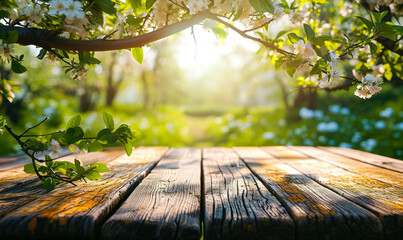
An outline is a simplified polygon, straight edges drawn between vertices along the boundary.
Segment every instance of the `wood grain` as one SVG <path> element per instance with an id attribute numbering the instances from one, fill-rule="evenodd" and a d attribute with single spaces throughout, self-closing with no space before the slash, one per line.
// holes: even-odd
<path id="1" fill-rule="evenodd" d="M 62 185 L 49 193 L 36 195 L 36 199 L 8 213 L 4 218 L 0 220 L 0 235 L 6 239 L 69 239 L 73 238 L 84 239 L 94 239 L 96 230 L 105 219 L 110 212 L 121 202 L 147 173 L 153 168 L 168 149 L 164 147 L 145 147 L 134 150 L 130 157 L 123 155 L 107 163 L 110 171 L 102 174 L 100 181 L 91 181 L 87 183 L 79 183 L 77 187 L 73 187 L 67 184 Z M 37 193 L 28 194 L 33 195 Z"/>
<path id="2" fill-rule="evenodd" d="M 269 153 L 271 155 L 276 158 L 307 158 L 307 156 L 297 151 L 290 151 L 290 149 L 285 146 L 267 146 L 269 147 L 265 147 L 265 151 Z"/>
<path id="3" fill-rule="evenodd" d="M 201 153 L 201 149 L 181 148 L 175 148 L 170 150 L 167 154 L 143 181 L 136 188 L 131 194 L 125 202 L 118 210 L 102 227 L 101 234 L 104 239 L 200 239 L 201 234 L 200 213 L 200 198 L 201 180 L 200 175 Z"/>
<path id="4" fill-rule="evenodd" d="M 19 167 L 31 162 L 31 159 L 29 158 L 24 154 L 19 154 L 17 155 L 4 157 L 0 157 L 0 172 Z M 73 154 L 72 153 L 67 147 L 62 147 L 59 151 L 59 156 L 62 157 L 69 155 Z M 45 155 L 51 153 L 50 149 L 45 151 L 37 154 L 36 153 L 36 157 L 39 159 L 45 159 Z"/>
<path id="5" fill-rule="evenodd" d="M 36 175 L 32 174 L 27 174 L 23 171 L 24 167 L 18 167 L 5 171 L 0 171 L 0 187 L 3 191 L 25 183 L 32 181 L 36 181 L 37 179 Z M 101 152 L 95 152 L 84 154 L 73 154 L 62 157 L 57 159 L 56 161 L 67 161 L 74 162 L 75 158 L 79 159 L 83 165 L 87 165 L 91 164 L 95 162 L 106 162 L 124 153 L 122 150 L 118 150 L 114 149 L 109 151 Z"/>
<path id="6" fill-rule="evenodd" d="M 280 160 L 274 158 L 262 149 L 256 147 L 250 148 L 235 148 L 235 150 L 253 171 L 288 210 L 295 222 L 297 230 L 296 239 L 382 239 L 382 225 L 376 216 L 367 210 L 350 201 L 331 190 L 319 184 L 306 176 L 301 172 Z"/>
<path id="7" fill-rule="evenodd" d="M 205 204 L 204 211 L 205 235 L 206 239 L 294 239 L 295 235 L 293 222 L 286 210 L 279 202 L 266 188 L 250 171 L 240 159 L 238 155 L 231 149 L 225 148 L 206 148 L 203 153 L 204 199 Z"/>
<path id="8" fill-rule="evenodd" d="M 19 167 L 24 165 L 25 164 L 30 162 L 31 160 L 26 157 L 25 155 L 21 154 L 17 155 L 3 157 L 0 157 L 0 172 Z"/>
<path id="9" fill-rule="evenodd" d="M 43 187 L 42 183 L 34 174 L 27 174 L 23 172 L 23 168 L 17 168 L 11 170 L 0 172 L 0 218 L 6 214 L 46 194 L 48 192 Z M 94 153 L 70 155 L 65 157 L 59 158 L 59 160 L 68 161 L 74 161 L 74 157 L 82 160 L 84 166 L 95 162 L 101 162 L 106 163 L 123 154 L 123 150 L 113 150 L 110 151 Z"/>
<path id="10" fill-rule="evenodd" d="M 388 183 L 402 187 L 403 187 L 403 174 L 399 172 L 393 171 L 383 168 L 378 167 L 364 162 L 354 160 L 350 158 L 342 156 L 338 154 L 333 153 L 326 150 L 314 147 L 290 147 L 294 150 L 296 150 L 309 156 L 312 158 L 321 159 L 319 160 L 325 161 L 331 164 L 345 169 L 354 172 Z"/>
<path id="11" fill-rule="evenodd" d="M 403 173 L 403 160 L 400 160 L 387 157 L 374 154 L 357 150 L 353 149 L 346 148 L 332 147 L 319 147 L 321 148 L 334 153 L 347 157 L 373 165 L 402 173 Z"/>
<path id="12" fill-rule="evenodd" d="M 370 177 L 353 172 L 347 170 L 317 159 L 296 159 L 283 159 L 283 161 L 302 172 L 320 184 L 333 190 L 341 195 L 376 214 L 383 224 L 385 239 L 401 239 L 403 236 L 403 188 L 398 186 L 380 181 Z"/>

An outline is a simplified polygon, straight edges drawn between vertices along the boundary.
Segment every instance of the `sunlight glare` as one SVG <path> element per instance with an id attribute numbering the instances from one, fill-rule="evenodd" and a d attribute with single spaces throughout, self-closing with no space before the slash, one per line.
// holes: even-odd
<path id="1" fill-rule="evenodd" d="M 217 39 L 214 33 L 208 31 L 199 26 L 195 26 L 194 31 L 197 41 L 195 41 L 190 28 L 184 31 L 174 39 L 178 42 L 176 50 L 175 58 L 180 68 L 194 76 L 199 76 L 212 70 L 215 65 L 220 64 L 223 56 L 231 55 L 231 65 L 235 66 L 240 66 L 245 63 L 245 59 L 232 53 L 236 53 L 238 48 L 242 46 L 242 50 L 255 54 L 259 47 L 259 45 L 249 40 L 243 38 L 236 34 L 227 31 L 227 37 L 221 45 L 221 40 Z"/>

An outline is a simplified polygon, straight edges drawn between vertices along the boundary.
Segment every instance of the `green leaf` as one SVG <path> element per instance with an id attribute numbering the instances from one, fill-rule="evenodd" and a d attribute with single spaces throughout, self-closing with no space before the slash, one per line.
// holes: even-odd
<path id="1" fill-rule="evenodd" d="M 385 78 L 389 81 L 392 79 L 393 75 L 392 71 L 386 71 L 384 75 Z"/>
<path id="2" fill-rule="evenodd" d="M 398 40 L 397 39 L 398 32 L 395 30 L 394 25 L 390 23 L 385 23 L 387 24 L 384 24 L 379 33 L 379 35 L 386 37 L 394 41 Z"/>
<path id="3" fill-rule="evenodd" d="M 376 44 L 372 43 L 373 42 L 368 42 L 368 46 L 369 44 L 371 54 L 375 54 L 377 50 L 377 48 Z"/>
<path id="4" fill-rule="evenodd" d="M 143 49 L 141 48 L 132 48 L 131 51 L 133 57 L 138 63 L 142 64 L 143 60 Z"/>
<path id="5" fill-rule="evenodd" d="M 275 66 L 275 70 L 278 70 L 284 63 L 287 59 L 284 55 L 283 57 L 280 57 L 277 61 L 276 59 Z"/>
<path id="6" fill-rule="evenodd" d="M 74 164 L 78 174 L 81 175 L 85 172 L 85 170 L 81 165 L 80 161 L 76 159 L 74 159 Z"/>
<path id="7" fill-rule="evenodd" d="M 211 28 L 211 29 L 216 36 L 218 40 L 219 39 L 224 40 L 226 37 L 227 36 L 225 30 L 219 27 L 213 27 L 215 28 Z"/>
<path id="8" fill-rule="evenodd" d="M 306 35 L 308 40 L 311 41 L 315 38 L 315 33 L 313 29 L 308 25 L 304 23 L 305 24 L 303 24 Z"/>
<path id="9" fill-rule="evenodd" d="M 68 128 L 65 133 L 65 136 L 64 136 L 66 144 L 72 144 L 82 139 L 84 135 L 84 132 L 81 127 L 75 127 L 73 128 Z"/>
<path id="10" fill-rule="evenodd" d="M 49 177 L 45 179 L 43 183 L 44 187 L 47 191 L 52 191 L 55 187 L 56 185 L 55 180 Z"/>
<path id="11" fill-rule="evenodd" d="M 259 12 L 268 12 L 273 13 L 274 11 L 274 7 L 271 1 L 269 0 L 249 0 L 249 1 L 254 9 Z"/>
<path id="12" fill-rule="evenodd" d="M 148 9 L 152 7 L 156 1 L 157 0 L 146 0 L 146 8 Z"/>
<path id="13" fill-rule="evenodd" d="M 45 165 L 48 167 L 52 167 L 53 166 L 53 162 L 50 156 L 46 154 L 45 157 Z"/>
<path id="14" fill-rule="evenodd" d="M 289 31 L 280 31 L 277 35 L 275 39 L 278 39 L 279 38 L 288 32 Z"/>
<path id="15" fill-rule="evenodd" d="M 81 117 L 80 115 L 76 115 L 72 117 L 71 117 L 66 126 L 66 129 L 70 128 L 74 128 L 79 126 L 81 122 Z"/>
<path id="16" fill-rule="evenodd" d="M 47 52 L 47 50 L 45 49 L 41 49 L 40 52 L 37 57 L 39 60 L 42 60 L 45 56 Z"/>
<path id="17" fill-rule="evenodd" d="M 28 174 L 35 174 L 35 170 L 33 164 L 34 163 L 27 163 L 29 164 L 25 164 L 24 167 L 24 172 Z M 37 168 L 37 170 L 40 166 L 41 165 L 35 164 Z"/>
<path id="18" fill-rule="evenodd" d="M 325 42 L 325 41 L 329 41 L 333 39 L 332 38 L 328 36 L 324 35 L 320 35 L 322 36 L 315 37 L 312 39 L 312 43 L 316 44 L 314 45 L 323 46 Z"/>
<path id="19" fill-rule="evenodd" d="M 127 2 L 129 2 L 133 9 L 134 10 L 136 11 L 137 9 L 141 8 L 142 4 L 142 0 L 127 0 Z"/>
<path id="20" fill-rule="evenodd" d="M 116 13 L 116 10 L 114 6 L 116 4 L 114 3 L 110 0 L 94 0 L 94 3 L 104 12 L 108 14 L 113 15 Z"/>
<path id="21" fill-rule="evenodd" d="M 356 16 L 356 18 L 357 18 L 365 24 L 365 25 L 369 31 L 373 28 L 373 23 L 371 21 L 364 18 L 360 16 Z"/>
<path id="22" fill-rule="evenodd" d="M 0 10 L 0 18 L 8 18 L 9 17 L 9 13 L 8 12 L 4 10 Z"/>
<path id="23" fill-rule="evenodd" d="M 101 144 L 97 141 L 93 141 L 92 143 L 88 144 L 88 152 L 99 152 L 103 150 L 103 148 Z"/>
<path id="24" fill-rule="evenodd" d="M 127 155 L 128 156 L 130 156 L 131 155 L 133 150 L 133 146 L 131 141 L 127 141 L 129 142 L 123 143 L 123 144 L 125 151 Z"/>
<path id="25" fill-rule="evenodd" d="M 300 40 L 305 40 L 301 37 L 300 37 L 294 33 L 290 33 L 286 36 L 288 36 L 288 38 L 291 43 L 296 43 Z"/>
<path id="26" fill-rule="evenodd" d="M 109 113 L 105 112 L 102 113 L 103 117 L 103 120 L 105 124 L 105 126 L 109 129 L 113 130 L 114 128 L 114 122 L 113 118 Z"/>
<path id="27" fill-rule="evenodd" d="M 296 71 L 296 67 L 291 65 L 287 65 L 286 67 L 286 71 L 290 77 L 294 77 L 292 76 L 294 75 Z"/>
<path id="28" fill-rule="evenodd" d="M 48 145 L 40 139 L 38 138 L 29 138 L 25 143 L 26 147 L 30 149 L 35 149 L 37 151 L 44 151 L 48 149 Z"/>
<path id="29" fill-rule="evenodd" d="M 123 125 L 120 125 L 118 129 L 116 129 L 115 134 L 120 136 L 121 137 L 126 140 L 128 139 L 132 139 L 132 134 L 131 130 L 129 126 L 125 124 L 121 124 Z"/>
<path id="30" fill-rule="evenodd" d="M 20 63 L 14 59 L 12 59 L 11 67 L 13 72 L 18 73 L 16 74 L 25 73 L 23 72 L 27 71 L 26 67 L 25 67 Z"/>
<path id="31" fill-rule="evenodd" d="M 90 167 L 95 166 L 96 166 L 95 171 L 99 172 L 100 173 L 109 171 L 109 169 L 105 164 L 101 163 L 95 163 L 90 165 L 92 166 Z"/>
<path id="32" fill-rule="evenodd" d="M 130 26 L 134 26 L 137 27 L 141 25 L 141 24 L 144 20 L 144 18 L 136 18 L 132 15 L 128 15 L 130 16 L 127 16 L 126 23 L 130 25 Z"/>
<path id="33" fill-rule="evenodd" d="M 98 142 L 100 142 L 102 144 L 112 144 L 116 142 L 118 138 L 115 134 L 112 133 L 110 129 L 103 129 L 98 133 L 97 138 Z"/>
<path id="34" fill-rule="evenodd" d="M 90 171 L 85 173 L 84 172 L 84 177 L 85 177 L 89 180 L 93 181 L 101 179 L 100 178 L 100 174 L 98 172 L 94 171 Z"/>

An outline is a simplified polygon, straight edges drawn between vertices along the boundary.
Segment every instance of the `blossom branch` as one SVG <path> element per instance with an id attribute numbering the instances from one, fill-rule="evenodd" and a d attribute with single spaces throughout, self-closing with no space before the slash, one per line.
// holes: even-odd
<path id="1" fill-rule="evenodd" d="M 239 29 L 231 24 L 221 19 L 216 15 L 212 13 L 209 13 L 207 18 L 214 20 L 222 24 L 236 32 L 241 36 L 247 39 L 249 39 L 257 42 L 265 46 L 282 54 L 290 56 L 294 56 L 294 54 L 285 50 L 281 49 L 273 44 L 270 43 L 263 40 L 249 35 L 245 33 L 246 32 Z"/>
<path id="2" fill-rule="evenodd" d="M 273 19 L 270 19 L 262 24 L 259 25 L 250 29 L 245 30 L 242 32 L 246 33 L 252 31 L 254 31 L 265 26 L 269 24 L 275 20 L 275 18 L 271 18 Z"/>
<path id="3" fill-rule="evenodd" d="M 52 49 L 52 48 L 64 50 L 85 51 L 107 51 L 125 49 L 144 46 L 144 45 L 164 38 L 181 31 L 189 27 L 199 23 L 212 14 L 205 12 L 201 12 L 194 15 L 190 18 L 161 28 L 145 34 L 130 38 L 111 40 L 104 39 L 84 40 L 67 39 L 58 36 L 59 31 L 52 31 L 43 29 L 31 28 L 26 28 L 11 26 L 0 26 L 0 32 L 17 31 L 19 36 L 17 43 L 24 45 L 35 45 L 47 49 Z"/>

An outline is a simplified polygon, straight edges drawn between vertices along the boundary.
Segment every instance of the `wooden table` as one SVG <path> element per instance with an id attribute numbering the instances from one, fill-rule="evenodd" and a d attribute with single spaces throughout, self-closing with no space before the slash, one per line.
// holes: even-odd
<path id="1" fill-rule="evenodd" d="M 102 180 L 85 183 L 79 182 L 77 188 L 67 184 L 59 185 L 54 191 L 47 193 L 35 176 L 24 173 L 21 165 L 25 162 L 19 159 L 11 168 L 10 158 L 0 160 L 0 239 L 198 239 L 202 236 L 206 239 L 372 239 L 403 239 L 403 161 L 350 149 L 329 147 L 247 147 L 194 149 L 196 148 L 137 147 L 129 158 L 120 150 L 65 156 L 60 160 L 71 160 L 76 157 L 85 163 L 102 162 L 108 165 L 110 171 L 102 174 Z"/>

